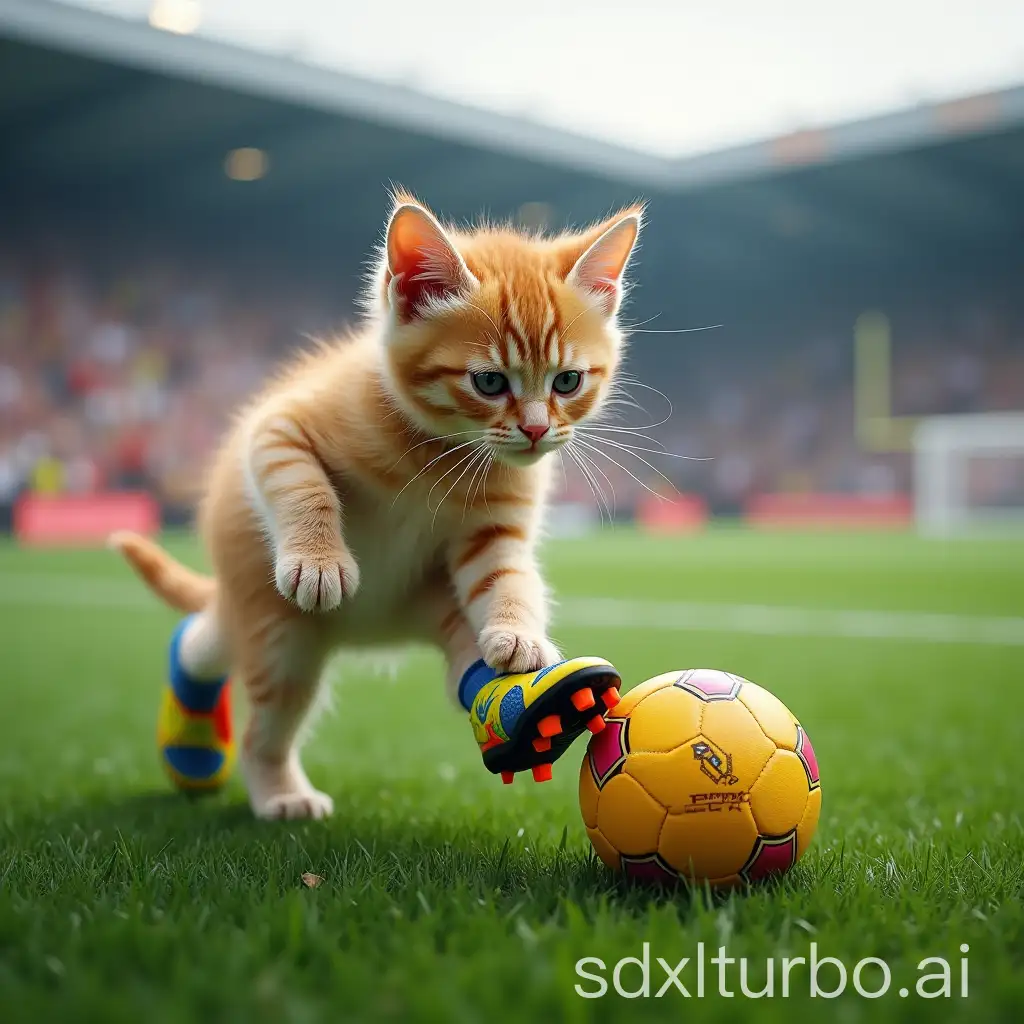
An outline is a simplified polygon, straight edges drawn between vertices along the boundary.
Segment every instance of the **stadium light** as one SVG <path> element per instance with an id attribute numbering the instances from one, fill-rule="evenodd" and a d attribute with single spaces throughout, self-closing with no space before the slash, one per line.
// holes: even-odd
<path id="1" fill-rule="evenodd" d="M 250 147 L 232 149 L 227 155 L 224 162 L 225 175 L 235 181 L 255 181 L 264 177 L 269 170 L 269 161 L 267 153 L 262 149 Z"/>
<path id="2" fill-rule="evenodd" d="M 183 35 L 192 34 L 197 30 L 202 20 L 202 7 L 199 0 L 154 0 L 150 9 L 149 24 L 157 29 Z"/>

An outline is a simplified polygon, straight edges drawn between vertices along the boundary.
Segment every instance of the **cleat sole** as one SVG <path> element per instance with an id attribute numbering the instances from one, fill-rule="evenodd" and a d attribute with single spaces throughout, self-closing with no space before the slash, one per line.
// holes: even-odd
<path id="1" fill-rule="evenodd" d="M 552 780 L 552 766 L 550 762 L 538 764 L 533 766 L 532 771 L 533 777 L 535 782 L 544 782 Z"/>
<path id="2" fill-rule="evenodd" d="M 610 710 L 618 704 L 621 698 L 617 688 L 615 687 L 611 687 L 603 693 L 601 698 L 606 707 Z"/>
<path id="3" fill-rule="evenodd" d="M 510 771 L 501 771 L 501 779 L 504 785 L 508 785 L 513 783 L 514 779 L 514 772 Z"/>
<path id="4" fill-rule="evenodd" d="M 537 737 L 532 741 L 534 749 L 539 753 L 543 753 L 549 751 L 552 745 L 550 738 L 544 737 Z"/>
<path id="5" fill-rule="evenodd" d="M 596 734 L 601 732 L 606 726 L 606 722 L 602 715 L 597 714 L 586 722 L 586 727 L 591 733 Z"/>

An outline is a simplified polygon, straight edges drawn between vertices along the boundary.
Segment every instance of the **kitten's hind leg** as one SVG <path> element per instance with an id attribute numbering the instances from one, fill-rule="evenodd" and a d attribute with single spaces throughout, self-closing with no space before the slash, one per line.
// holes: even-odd
<path id="1" fill-rule="evenodd" d="M 293 617 L 273 618 L 250 632 L 243 647 L 236 678 L 244 685 L 250 709 L 250 716 L 243 738 L 240 763 L 249 793 L 250 804 L 257 817 L 271 819 L 322 818 L 332 813 L 333 803 L 330 797 L 314 788 L 303 770 L 299 755 L 299 742 L 303 726 L 316 700 L 326 653 L 320 638 Z"/>

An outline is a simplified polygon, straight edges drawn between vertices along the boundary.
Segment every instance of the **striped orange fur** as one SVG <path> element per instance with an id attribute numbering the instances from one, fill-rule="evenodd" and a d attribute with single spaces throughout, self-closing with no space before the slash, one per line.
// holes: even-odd
<path id="1" fill-rule="evenodd" d="M 333 648 L 427 641 L 444 650 L 452 692 L 467 667 L 481 657 L 497 669 L 528 672 L 560 658 L 548 635 L 547 595 L 535 555 L 554 453 L 571 440 L 576 423 L 598 411 L 619 365 L 623 340 L 616 320 L 627 266 L 641 226 L 642 209 L 632 207 L 585 231 L 542 239 L 494 225 L 464 231 L 443 226 L 424 205 L 404 193 L 396 196 L 381 257 L 367 299 L 369 316 L 361 329 L 295 359 L 241 413 L 213 465 L 199 520 L 216 579 L 203 587 L 175 570 L 170 556 L 121 537 L 117 544 L 155 590 L 182 607 L 182 589 L 207 596 L 202 613 L 216 625 L 223 668 L 250 691 L 251 709 L 241 760 L 256 814 L 293 816 L 324 811 L 330 801 L 311 787 L 298 760 L 295 737 L 314 700 L 324 660 Z"/>

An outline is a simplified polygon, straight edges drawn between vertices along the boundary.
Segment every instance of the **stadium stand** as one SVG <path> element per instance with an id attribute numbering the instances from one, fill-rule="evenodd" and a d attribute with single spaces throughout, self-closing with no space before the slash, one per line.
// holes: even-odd
<path id="1" fill-rule="evenodd" d="M 231 411 L 291 348 L 350 321 L 364 259 L 380 232 L 387 181 L 401 180 L 450 217 L 513 216 L 537 226 L 590 219 L 642 192 L 652 204 L 630 317 L 642 326 L 633 340 L 630 392 L 654 422 L 674 413 L 655 433 L 669 450 L 707 462 L 648 457 L 676 489 L 702 496 L 714 511 L 736 513 L 762 494 L 905 495 L 910 491 L 910 454 L 863 451 L 854 432 L 853 322 L 865 308 L 885 309 L 894 326 L 893 408 L 908 415 L 1024 408 L 1024 317 L 1019 240 L 1024 230 L 1024 88 L 738 148 L 685 161 L 664 160 L 318 69 L 39 0 L 0 0 L 0 75 L 18 88 L 0 88 L 0 223 L 0 503 L 6 523 L 18 494 L 142 489 L 157 494 L 169 522 L 188 517 L 203 463 Z M 604 465 L 621 513 L 667 483 L 638 461 L 627 471 Z M 268 154 L 270 173 L 249 182 L 224 174 L 227 151 L 244 145 Z M 566 496 L 587 503 L 587 483 L 570 473 Z M 647 332 L 713 327 L 685 335 Z"/>

